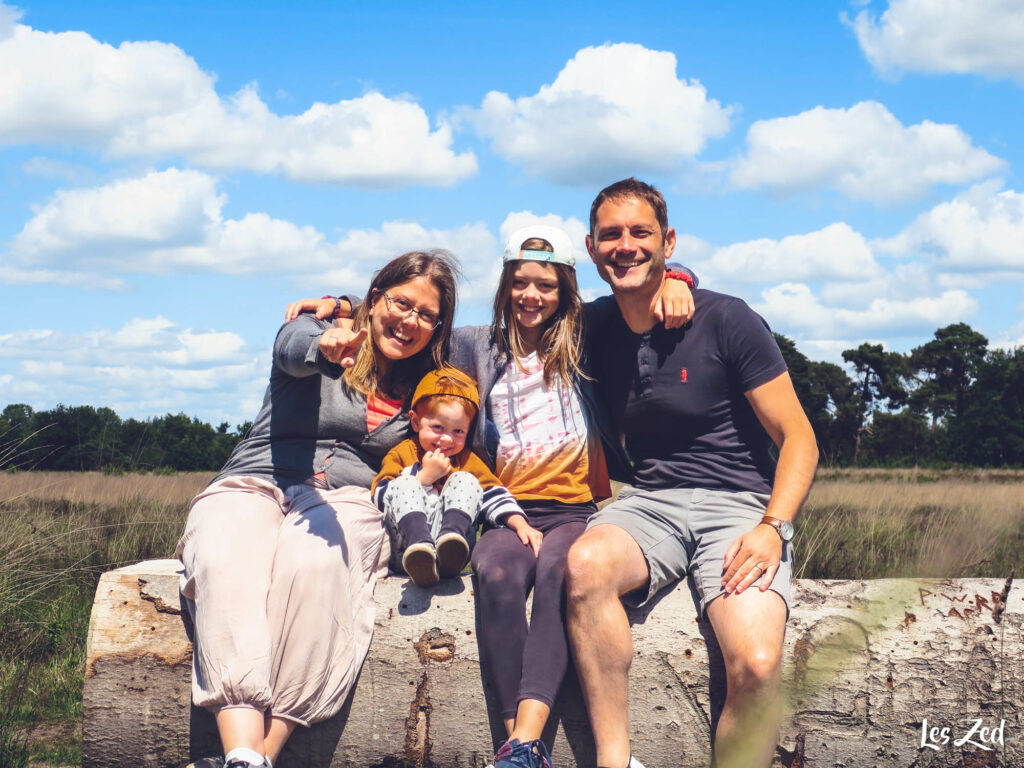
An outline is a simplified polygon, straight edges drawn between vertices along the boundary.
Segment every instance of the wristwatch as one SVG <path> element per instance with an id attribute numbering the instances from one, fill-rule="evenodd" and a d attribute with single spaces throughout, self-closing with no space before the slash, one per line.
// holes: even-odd
<path id="1" fill-rule="evenodd" d="M 761 519 L 761 524 L 765 524 L 773 527 L 784 542 L 789 541 L 793 538 L 794 532 L 794 526 L 790 521 L 766 515 Z"/>

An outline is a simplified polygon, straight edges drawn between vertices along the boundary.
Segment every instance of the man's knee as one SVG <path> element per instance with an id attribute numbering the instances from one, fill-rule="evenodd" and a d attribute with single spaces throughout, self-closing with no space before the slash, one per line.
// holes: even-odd
<path id="1" fill-rule="evenodd" d="M 609 592 L 615 592 L 617 597 L 616 581 L 615 546 L 611 538 L 592 528 L 575 542 L 569 550 L 567 557 L 565 577 L 568 600 L 573 601 L 580 601 Z"/>
<path id="2" fill-rule="evenodd" d="M 728 683 L 730 692 L 745 693 L 756 693 L 775 689 L 779 684 L 781 677 L 781 655 L 771 648 L 764 646 L 753 648 L 747 653 L 733 660 L 727 666 Z"/>

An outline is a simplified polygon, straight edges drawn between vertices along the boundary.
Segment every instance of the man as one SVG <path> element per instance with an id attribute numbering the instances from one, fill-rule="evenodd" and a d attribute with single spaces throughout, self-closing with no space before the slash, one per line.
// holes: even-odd
<path id="1" fill-rule="evenodd" d="M 791 524 L 809 490 L 817 460 L 816 439 L 798 401 L 780 352 L 765 322 L 739 299 L 705 290 L 695 290 L 696 317 L 685 328 L 669 330 L 656 320 L 651 308 L 677 241 L 660 192 L 643 182 L 629 178 L 603 189 L 592 205 L 587 248 L 603 279 L 611 285 L 615 304 L 600 327 L 601 343 L 591 345 L 591 366 L 633 466 L 633 487 L 594 516 L 568 555 L 568 616 L 570 637 L 602 768 L 639 767 L 630 752 L 627 700 L 632 643 L 625 605 L 644 606 L 689 574 L 724 654 L 728 691 L 713 743 L 718 768 L 769 766 L 778 734 L 781 656 L 792 571 Z M 772 441 L 778 449 L 777 465 L 771 453 Z"/>

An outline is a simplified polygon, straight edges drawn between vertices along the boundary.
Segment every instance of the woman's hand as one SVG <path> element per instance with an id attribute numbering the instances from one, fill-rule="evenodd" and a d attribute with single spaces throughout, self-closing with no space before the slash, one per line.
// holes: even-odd
<path id="1" fill-rule="evenodd" d="M 685 324 L 693 317 L 695 310 L 693 295 L 688 285 L 682 280 L 665 278 L 662 283 L 661 291 L 655 298 L 652 309 L 656 318 L 664 323 L 667 329 L 678 328 Z"/>
<path id="2" fill-rule="evenodd" d="M 429 486 L 446 476 L 452 471 L 452 467 L 449 457 L 439 450 L 432 450 L 425 453 L 421 462 L 421 468 L 417 474 L 417 477 L 423 486 Z"/>
<path id="3" fill-rule="evenodd" d="M 338 302 L 333 298 L 326 298 L 322 299 L 305 299 L 289 304 L 286 310 L 286 314 L 285 318 L 286 322 L 293 320 L 302 313 L 308 311 L 314 311 L 316 319 L 326 319 L 332 317 Z M 346 301 L 342 301 L 342 309 L 349 303 Z"/>
<path id="4" fill-rule="evenodd" d="M 520 514 L 513 514 L 508 517 L 505 524 L 516 533 L 523 544 L 531 547 L 536 558 L 542 545 L 543 534 L 538 530 L 529 525 L 524 516 Z"/>
<path id="5" fill-rule="evenodd" d="M 759 589 L 763 592 L 769 588 L 781 560 L 782 548 L 782 541 L 778 533 L 769 525 L 759 524 L 752 530 L 736 539 L 730 546 L 724 558 L 722 584 L 726 593 L 742 593 L 747 587 L 759 582 Z"/>
<path id="6" fill-rule="evenodd" d="M 345 368 L 353 367 L 360 347 L 367 337 L 369 332 L 366 328 L 360 330 L 356 332 L 348 328 L 334 328 L 324 331 L 320 338 L 319 344 L 320 352 L 324 358 Z"/>

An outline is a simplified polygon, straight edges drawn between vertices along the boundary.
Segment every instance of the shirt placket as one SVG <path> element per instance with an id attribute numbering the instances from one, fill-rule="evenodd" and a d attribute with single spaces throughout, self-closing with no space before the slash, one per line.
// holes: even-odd
<path id="1" fill-rule="evenodd" d="M 651 344 L 651 332 L 645 332 L 641 337 L 637 352 L 638 380 L 639 387 L 638 396 L 640 399 L 650 397 L 653 393 L 654 353 Z"/>

